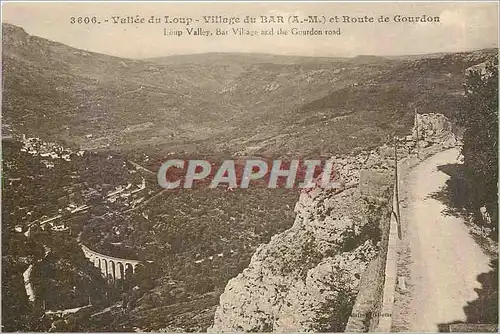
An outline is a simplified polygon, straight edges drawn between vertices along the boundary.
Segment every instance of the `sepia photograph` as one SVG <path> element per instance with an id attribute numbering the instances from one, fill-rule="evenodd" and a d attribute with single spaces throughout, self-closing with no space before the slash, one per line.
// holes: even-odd
<path id="1" fill-rule="evenodd" d="M 1 332 L 498 332 L 498 71 L 499 7 L 498 1 L 398 2 L 353 1 L 279 2 L 2 1 L 1 178 Z"/>

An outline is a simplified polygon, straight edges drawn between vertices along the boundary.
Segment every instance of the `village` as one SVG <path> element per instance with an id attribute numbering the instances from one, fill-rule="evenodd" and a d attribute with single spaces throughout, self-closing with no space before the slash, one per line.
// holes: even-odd
<path id="1" fill-rule="evenodd" d="M 88 180 L 82 180 L 82 176 L 79 170 L 74 168 L 69 176 L 72 183 L 64 185 L 60 188 L 61 194 L 56 199 L 56 206 L 52 206 L 51 213 L 27 206 L 18 206 L 13 214 L 22 219 L 17 219 L 17 223 L 14 228 L 16 232 L 21 233 L 28 237 L 36 230 L 48 230 L 63 232 L 69 231 L 68 221 L 74 216 L 86 213 L 94 206 L 104 205 L 109 206 L 115 211 L 133 210 L 146 200 L 155 191 L 151 190 L 147 191 L 146 179 L 140 175 L 145 173 L 134 164 L 130 163 L 125 166 L 127 174 L 132 174 L 127 183 L 116 184 L 93 184 Z M 72 162 L 76 166 L 86 171 L 90 168 L 83 163 L 86 154 L 91 154 L 83 150 L 75 151 L 56 143 L 48 142 L 36 137 L 27 137 L 24 133 L 19 139 L 22 144 L 19 152 L 38 158 L 40 163 L 45 169 L 50 170 Z M 7 177 L 8 186 L 20 192 L 23 187 L 27 190 L 36 185 L 37 181 L 34 175 L 15 175 L 18 177 Z M 43 168 L 38 178 L 44 178 Z M 110 155 L 105 159 L 110 160 L 114 157 Z M 37 217 L 39 211 L 45 213 Z"/>

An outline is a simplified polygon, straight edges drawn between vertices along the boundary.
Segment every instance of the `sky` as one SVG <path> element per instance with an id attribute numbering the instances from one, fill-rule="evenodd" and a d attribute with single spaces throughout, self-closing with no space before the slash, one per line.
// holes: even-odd
<path id="1" fill-rule="evenodd" d="M 194 53 L 217 52 L 269 53 L 287 55 L 323 56 L 390 55 L 421 54 L 443 52 L 455 52 L 498 47 L 498 2 L 412 2 L 384 3 L 364 2 L 338 3 L 329 2 L 289 3 L 267 2 L 253 3 L 193 2 L 189 3 L 133 2 L 52 2 L 48 3 L 2 2 L 3 21 L 22 27 L 29 33 L 85 50 L 129 58 L 145 58 Z M 338 16 L 362 17 L 366 15 L 375 19 L 374 23 L 333 23 L 312 25 L 291 23 L 264 25 L 260 23 L 227 25 L 205 24 L 202 17 L 211 15 L 235 16 L 243 20 L 245 16 L 258 17 L 264 15 L 285 16 L 285 22 L 290 15 L 304 16 L 311 15 L 324 16 L 326 20 Z M 149 24 L 114 24 L 112 17 L 138 16 L 147 19 L 153 15 L 162 19 L 166 16 L 199 19 L 189 25 L 169 23 Z M 394 23 L 394 15 L 439 17 L 439 23 Z M 337 31 L 340 27 L 340 35 L 309 36 L 291 35 L 291 29 L 307 30 L 312 26 L 322 31 L 326 29 Z M 273 28 L 273 36 L 252 36 L 238 37 L 231 32 L 233 27 L 260 31 L 267 28 Z M 200 28 L 214 32 L 218 28 L 228 30 L 228 36 L 188 36 L 186 28 Z M 71 24 L 71 17 L 87 17 L 95 17 L 102 24 Z M 165 31 L 183 31 L 183 36 L 164 36 Z M 278 28 L 289 31 L 288 36 L 276 36 Z M 389 22 L 377 23 L 379 16 L 388 16 Z"/>

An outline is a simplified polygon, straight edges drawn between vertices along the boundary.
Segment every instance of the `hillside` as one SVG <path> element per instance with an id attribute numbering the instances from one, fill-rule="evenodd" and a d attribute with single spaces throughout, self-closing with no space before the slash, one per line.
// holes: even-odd
<path id="1" fill-rule="evenodd" d="M 209 121 L 217 116 L 219 105 L 211 102 L 211 81 L 217 82 L 217 78 L 205 75 L 201 81 L 193 77 L 199 71 L 195 68 L 183 67 L 174 70 L 147 62 L 124 59 L 83 51 L 27 34 L 20 28 L 4 24 L 3 59 L 4 93 L 3 108 L 4 122 L 27 132 L 47 135 L 86 148 L 124 147 L 133 137 L 135 145 L 144 146 L 151 144 L 151 131 L 156 135 L 157 140 L 178 134 L 197 140 L 192 132 L 178 128 L 181 123 L 185 126 L 191 122 Z M 150 129 L 151 123 L 155 123 L 156 131 Z M 192 95 L 196 98 L 186 98 Z"/>
<path id="2" fill-rule="evenodd" d="M 414 57 L 388 57 L 321 58 L 256 54 L 206 54 L 138 60 L 120 58 L 81 50 L 28 34 L 22 28 L 3 24 L 3 70 L 2 130 L 14 137 L 9 144 L 4 144 L 2 232 L 12 243 L 2 255 L 9 265 L 4 272 L 10 288 L 3 311 L 12 315 L 9 330 L 107 331 L 158 330 L 204 331 L 212 325 L 219 299 L 229 280 L 242 272 L 249 264 L 253 254 L 277 234 L 289 235 L 295 216 L 293 209 L 299 195 L 297 190 L 256 188 L 228 191 L 221 189 L 193 189 L 174 192 L 164 191 L 157 184 L 155 174 L 159 164 L 170 155 L 180 158 L 210 159 L 216 163 L 224 157 L 279 156 L 347 159 L 351 156 L 368 152 L 391 139 L 394 133 L 408 134 L 415 112 L 438 112 L 452 117 L 462 105 L 464 70 L 493 55 L 492 50 Z M 127 284 L 106 284 L 99 279 L 99 272 L 82 256 L 76 237 L 93 249 L 111 256 L 136 258 L 150 263 Z M 45 322 L 36 327 L 26 321 L 43 313 L 40 305 L 32 305 L 28 302 L 21 275 L 33 264 L 33 277 L 39 278 L 48 272 L 54 280 L 35 279 L 35 288 L 51 310 L 82 306 L 90 297 L 95 304 L 92 313 L 78 314 L 57 324 Z M 34 234 L 43 236 L 36 240 L 23 235 L 29 227 L 62 212 L 59 224 L 69 227 L 70 231 Z M 340 195 L 339 206 L 348 203 L 352 211 L 367 213 L 367 209 L 355 200 L 360 194 L 347 192 L 345 202 Z M 65 295 L 60 306 L 49 292 L 56 289 Z M 266 260 L 271 264 L 288 265 L 276 254 Z M 365 226 L 366 217 L 354 223 L 353 228 Z M 353 238 L 340 238 L 332 250 Z M 43 245 L 54 250 L 46 259 Z M 286 246 L 294 255 L 295 243 Z M 301 274 L 301 259 L 294 259 Z M 79 207 L 87 207 L 83 212 L 72 214 Z M 78 294 L 71 300 L 73 285 Z M 123 190 L 122 194 L 114 196 L 109 194 Z"/>
<path id="3" fill-rule="evenodd" d="M 230 280 L 221 296 L 214 318 L 214 324 L 208 331 L 217 332 L 360 332 L 374 330 L 370 323 L 377 324 L 380 310 L 378 304 L 384 279 L 384 267 L 390 236 L 390 220 L 393 213 L 394 147 L 384 145 L 373 150 L 348 157 L 333 156 L 334 169 L 338 172 L 340 186 L 333 188 L 316 187 L 302 192 L 294 210 L 296 214 L 293 226 L 282 233 L 274 235 L 268 243 L 259 247 L 252 257 L 249 265 L 237 277 Z M 421 114 L 418 118 L 420 142 L 427 145 L 426 155 L 451 147 L 457 143 L 455 136 L 451 133 L 451 123 L 442 114 Z M 398 158 L 406 160 L 416 158 L 415 144 L 417 133 L 415 128 L 398 146 Z M 348 321 L 354 322 L 355 326 L 346 328 Z M 353 310 L 356 301 L 358 308 Z"/>
<path id="4" fill-rule="evenodd" d="M 398 58 L 391 60 L 382 57 L 320 58 L 250 54 L 205 54 L 182 57 L 178 56 L 147 60 L 130 60 L 79 50 L 35 36 L 30 36 L 20 28 L 4 23 L 3 57 L 4 91 L 3 109 L 4 123 L 25 132 L 42 134 L 81 147 L 93 149 L 146 150 L 165 156 L 168 152 L 202 153 L 223 152 L 238 154 L 295 155 L 345 153 L 367 145 L 367 137 L 371 145 L 378 145 L 395 130 L 401 131 L 408 127 L 414 108 L 451 115 L 460 101 L 462 70 L 481 61 L 490 51 L 444 55 L 427 59 Z M 347 135 L 351 139 L 348 145 L 339 145 Z"/>

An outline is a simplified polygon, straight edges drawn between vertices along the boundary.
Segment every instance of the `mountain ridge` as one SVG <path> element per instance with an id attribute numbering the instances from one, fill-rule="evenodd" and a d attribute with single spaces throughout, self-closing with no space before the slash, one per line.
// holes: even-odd
<path id="1" fill-rule="evenodd" d="M 491 50 L 414 59 L 391 59 L 375 56 L 360 56 L 352 58 L 324 58 L 252 54 L 233 54 L 215 53 L 196 55 L 164 57 L 155 61 L 127 59 L 84 51 L 28 34 L 21 28 L 8 24 L 3 24 L 4 122 L 18 131 L 41 135 L 79 147 L 96 150 L 147 151 L 162 156 L 169 154 L 205 154 L 219 151 L 238 156 L 253 155 L 292 156 L 318 154 L 347 153 L 372 141 L 374 145 L 383 143 L 391 133 L 402 132 L 409 127 L 414 109 L 440 112 L 449 116 L 459 107 L 463 70 L 491 56 Z M 349 144 L 341 139 L 352 138 Z M 416 80 L 406 79 L 416 76 Z"/>

